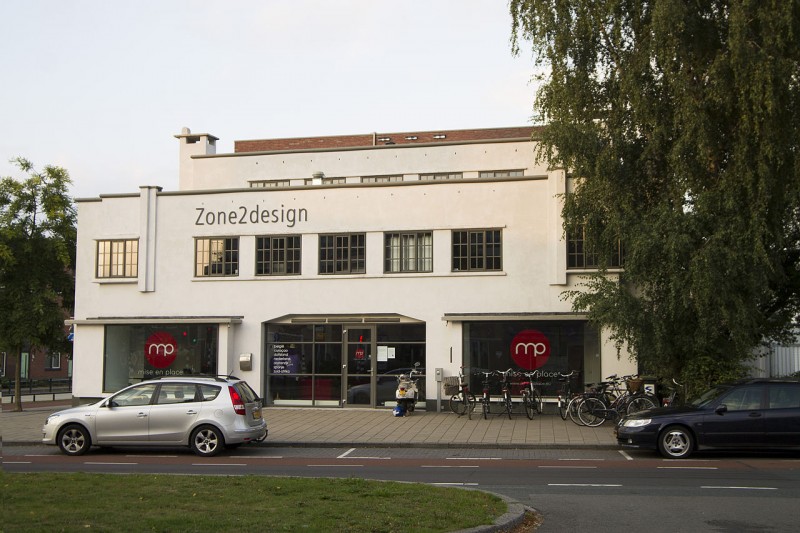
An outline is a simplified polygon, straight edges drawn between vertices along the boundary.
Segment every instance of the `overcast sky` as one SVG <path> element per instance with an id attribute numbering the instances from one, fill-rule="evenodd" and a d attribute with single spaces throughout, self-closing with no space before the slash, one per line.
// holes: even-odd
<path id="1" fill-rule="evenodd" d="M 22 176 L 7 160 L 22 155 L 40 168 L 50 164 L 66 167 L 74 183 L 71 193 L 79 198 L 111 193 L 137 192 L 140 185 L 158 185 L 169 191 L 178 189 L 178 141 L 174 137 L 184 126 L 219 137 L 217 153 L 232 153 L 234 140 L 308 136 L 518 126 L 530 125 L 534 92 L 532 59 L 528 48 L 514 58 L 509 44 L 511 23 L 506 0 L 235 0 L 139 0 L 132 2 L 100 0 L 1 0 L 0 15 L 0 176 Z"/>

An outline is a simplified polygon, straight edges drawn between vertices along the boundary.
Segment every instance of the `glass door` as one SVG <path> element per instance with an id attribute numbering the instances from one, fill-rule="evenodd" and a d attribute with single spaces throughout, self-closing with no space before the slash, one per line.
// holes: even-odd
<path id="1" fill-rule="evenodd" d="M 344 406 L 369 407 L 374 405 L 372 382 L 375 371 L 374 344 L 374 327 L 360 327 L 358 328 L 348 328 L 343 331 L 343 345 L 342 382 L 347 385 L 343 389 L 342 403 Z"/>

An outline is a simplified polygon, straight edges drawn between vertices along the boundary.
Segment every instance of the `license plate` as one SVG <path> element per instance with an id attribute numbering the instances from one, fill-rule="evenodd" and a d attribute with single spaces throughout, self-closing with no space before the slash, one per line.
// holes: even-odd
<path id="1" fill-rule="evenodd" d="M 252 414 L 254 419 L 260 419 L 262 415 L 261 414 L 261 410 L 259 409 L 254 409 Z"/>

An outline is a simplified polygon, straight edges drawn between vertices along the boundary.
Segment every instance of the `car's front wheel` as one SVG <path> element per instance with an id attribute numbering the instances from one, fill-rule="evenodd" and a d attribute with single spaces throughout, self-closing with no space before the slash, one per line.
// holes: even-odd
<path id="1" fill-rule="evenodd" d="M 57 437 L 58 446 L 64 454 L 72 456 L 77 456 L 85 454 L 91 448 L 91 438 L 87 429 L 78 424 L 70 424 L 60 430 Z"/>
<path id="2" fill-rule="evenodd" d="M 693 436 L 687 428 L 680 426 L 669 426 L 662 431 L 658 439 L 658 448 L 663 457 L 674 459 L 682 459 L 687 457 L 693 452 L 694 442 Z"/>
<path id="3" fill-rule="evenodd" d="M 200 456 L 207 457 L 215 456 L 225 448 L 223 435 L 220 430 L 212 426 L 201 426 L 194 430 L 191 435 L 190 442 L 190 447 L 194 453 Z"/>

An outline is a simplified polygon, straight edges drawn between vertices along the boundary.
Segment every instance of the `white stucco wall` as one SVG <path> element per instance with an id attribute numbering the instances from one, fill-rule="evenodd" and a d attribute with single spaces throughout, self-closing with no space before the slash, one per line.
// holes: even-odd
<path id="1" fill-rule="evenodd" d="M 452 146 L 293 153 L 267 155 L 194 157 L 191 190 L 155 194 L 154 271 L 140 261 L 139 277 L 152 276 L 148 290 L 136 280 L 98 280 L 94 274 L 97 239 L 140 238 L 145 193 L 109 196 L 78 202 L 78 234 L 75 354 L 73 388 L 76 397 L 92 397 L 102 395 L 103 369 L 103 325 L 86 325 L 87 320 L 112 317 L 242 316 L 241 323 L 220 327 L 219 373 L 234 371 L 262 392 L 264 385 L 262 323 L 292 314 L 392 313 L 426 322 L 428 369 L 443 367 L 447 376 L 457 374 L 462 354 L 460 323 L 442 320 L 447 313 L 570 313 L 570 305 L 560 297 L 578 278 L 566 272 L 558 195 L 564 192 L 564 172 L 535 164 L 532 143 L 511 142 Z M 503 241 L 503 270 L 499 272 L 451 272 L 451 230 L 501 228 Z M 383 273 L 383 232 L 416 230 L 433 231 L 434 265 L 432 273 L 388 274 Z M 257 189 L 243 189 L 251 179 L 304 179 L 319 170 L 332 177 L 463 171 L 466 179 L 456 181 Z M 319 234 L 366 232 L 367 273 L 356 275 L 318 275 Z M 255 276 L 255 237 L 259 235 L 300 235 L 302 239 L 302 276 Z M 194 238 L 239 236 L 239 274 L 235 277 L 199 278 L 194 276 Z M 599 379 L 612 373 L 631 374 L 636 367 L 623 355 L 620 359 L 604 334 L 599 345 Z M 479 170 L 525 168 L 525 179 L 473 180 Z M 239 353 L 254 353 L 252 372 L 238 370 Z M 284 220 L 264 222 L 253 212 L 284 212 Z M 308 217 L 289 224 L 285 213 L 303 209 Z M 436 385 L 431 371 L 426 384 L 430 399 L 435 398 Z M 227 223 L 218 222 L 223 212 Z"/>

